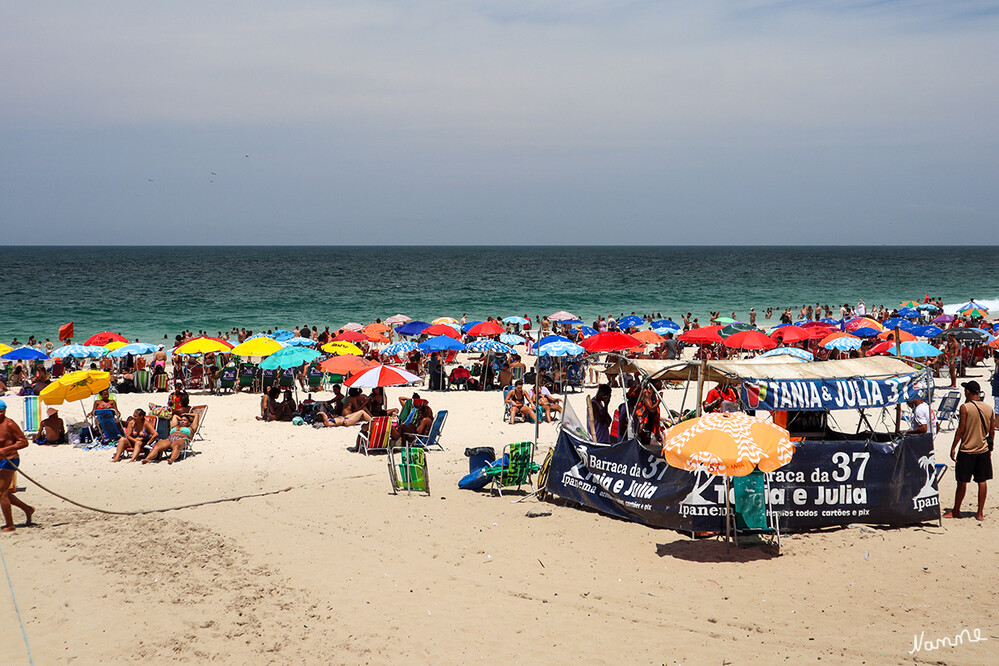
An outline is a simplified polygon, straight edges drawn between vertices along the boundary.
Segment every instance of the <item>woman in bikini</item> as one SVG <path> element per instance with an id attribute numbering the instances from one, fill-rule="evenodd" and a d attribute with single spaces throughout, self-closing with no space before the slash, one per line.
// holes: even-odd
<path id="1" fill-rule="evenodd" d="M 157 435 L 156 430 L 147 422 L 145 411 L 140 408 L 135 410 L 133 416 L 129 419 L 125 429 L 125 435 L 119 439 L 116 451 L 110 462 L 118 462 L 126 449 L 131 447 L 132 451 L 131 463 L 139 460 L 139 454 L 143 446 Z"/>
<path id="2" fill-rule="evenodd" d="M 179 417 L 177 426 L 171 429 L 167 439 L 159 440 L 153 447 L 149 454 L 142 460 L 143 464 L 153 461 L 163 452 L 169 449 L 171 454 L 167 462 L 171 464 L 177 460 L 181 451 L 187 447 L 197 429 L 199 418 L 198 414 L 191 415 L 185 414 Z"/>
<path id="3" fill-rule="evenodd" d="M 360 410 L 352 413 L 347 416 L 338 416 L 328 417 L 324 412 L 317 412 L 316 416 L 322 421 L 324 427 L 346 427 L 355 425 L 361 421 L 370 422 L 372 418 L 370 414 L 364 410 Z"/>

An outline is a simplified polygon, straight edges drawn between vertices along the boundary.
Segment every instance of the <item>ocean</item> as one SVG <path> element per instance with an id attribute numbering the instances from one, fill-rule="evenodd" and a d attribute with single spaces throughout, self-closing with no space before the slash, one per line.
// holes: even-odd
<path id="1" fill-rule="evenodd" d="M 161 342 L 185 329 L 215 333 L 237 327 L 255 331 L 309 325 L 335 329 L 352 320 L 363 324 L 399 313 L 425 321 L 444 315 L 478 321 L 488 316 L 543 315 L 565 309 L 591 323 L 598 314 L 657 313 L 677 319 L 689 311 L 704 323 L 712 309 L 744 320 L 751 306 L 762 316 L 765 309 L 804 305 L 856 303 L 891 306 L 929 294 L 953 305 L 972 299 L 999 309 L 999 273 L 994 269 L 999 247 L 440 247 L 7 247 L 0 249 L 0 282 L 6 291 L 0 311 L 0 341 L 56 338 L 59 325 L 74 321 L 78 343 L 97 331 L 110 330 L 148 342 Z"/>

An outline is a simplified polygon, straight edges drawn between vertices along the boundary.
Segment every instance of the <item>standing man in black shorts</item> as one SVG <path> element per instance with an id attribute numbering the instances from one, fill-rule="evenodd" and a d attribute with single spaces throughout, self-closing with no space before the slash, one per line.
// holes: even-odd
<path id="1" fill-rule="evenodd" d="M 967 484 L 973 480 L 978 484 L 978 509 L 976 519 L 983 522 L 987 488 L 987 481 L 992 479 L 992 467 L 989 441 L 994 437 L 995 427 L 995 417 L 993 408 L 981 401 L 981 387 L 975 380 L 962 383 L 965 392 L 966 402 L 961 405 L 959 425 L 955 433 L 951 456 L 955 463 L 955 474 L 957 482 L 954 506 L 952 510 L 944 514 L 944 518 L 961 518 L 960 508 L 966 492 Z"/>

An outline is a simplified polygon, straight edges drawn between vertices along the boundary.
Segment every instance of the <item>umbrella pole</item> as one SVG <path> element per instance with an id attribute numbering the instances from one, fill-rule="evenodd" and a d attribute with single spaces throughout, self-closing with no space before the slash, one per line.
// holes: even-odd
<path id="1" fill-rule="evenodd" d="M 895 434 L 898 434 L 900 430 L 901 418 L 901 403 L 896 404 L 895 425 Z M 901 358 L 900 353 L 900 337 L 897 323 L 894 329 L 895 333 L 895 353 L 896 357 Z M 929 427 L 933 427 L 931 423 Z"/>
<path id="2" fill-rule="evenodd" d="M 702 354 L 702 358 L 698 368 L 697 392 L 696 413 L 698 417 L 702 415 L 702 401 L 704 381 L 704 372 L 706 368 L 707 362 L 706 356 Z"/>

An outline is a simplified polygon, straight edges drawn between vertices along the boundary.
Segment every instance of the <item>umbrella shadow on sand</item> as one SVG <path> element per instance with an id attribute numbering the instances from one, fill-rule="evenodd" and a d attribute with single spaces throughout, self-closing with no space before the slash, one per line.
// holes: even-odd
<path id="1" fill-rule="evenodd" d="M 775 548 L 765 544 L 736 547 L 727 547 L 723 539 L 702 539 L 692 540 L 688 537 L 683 537 L 669 543 L 656 543 L 656 553 L 660 558 L 671 557 L 686 561 L 706 563 L 725 562 L 746 562 L 775 559 L 780 556 Z"/>

